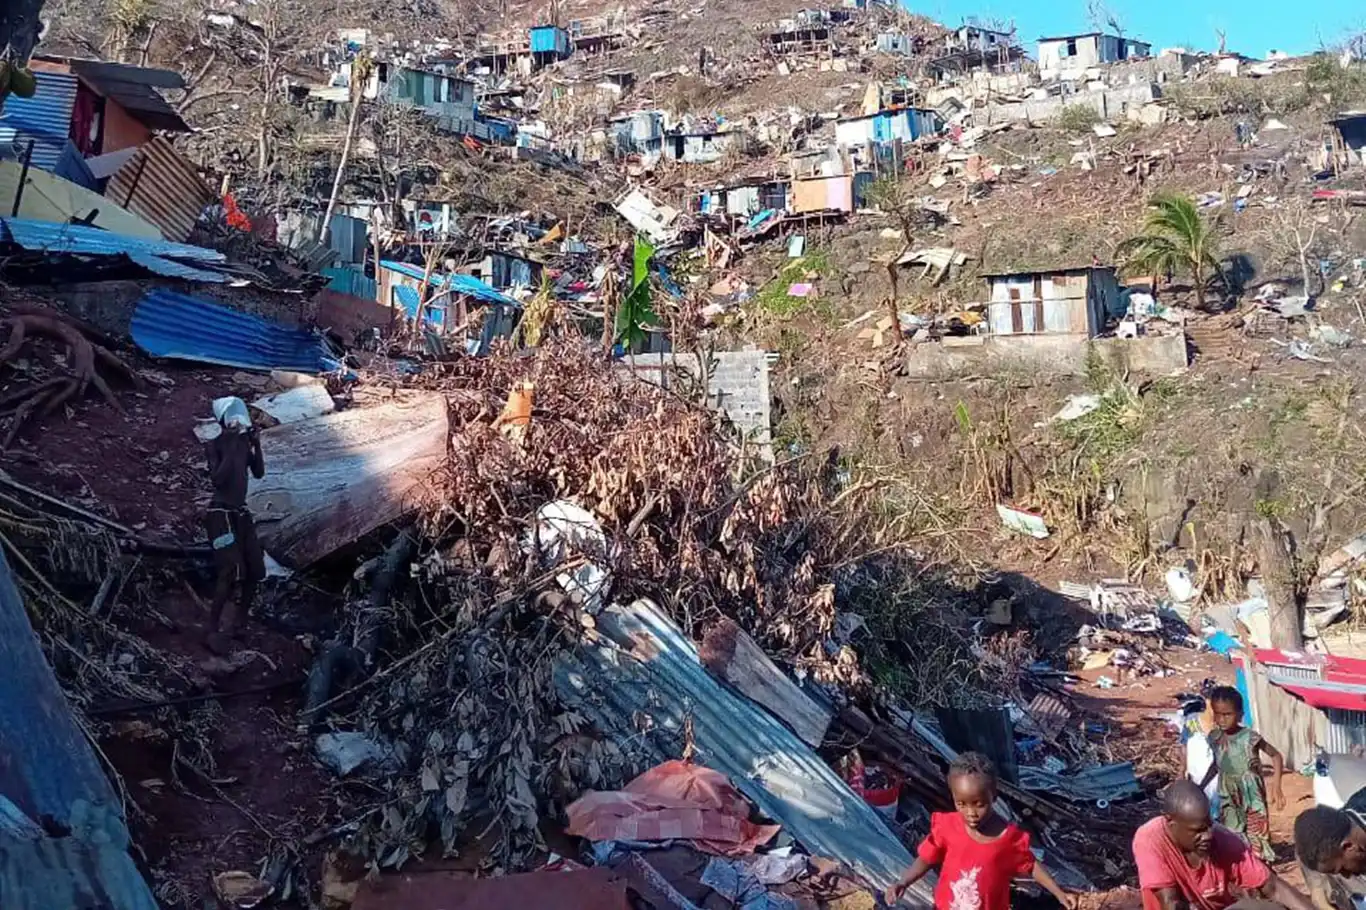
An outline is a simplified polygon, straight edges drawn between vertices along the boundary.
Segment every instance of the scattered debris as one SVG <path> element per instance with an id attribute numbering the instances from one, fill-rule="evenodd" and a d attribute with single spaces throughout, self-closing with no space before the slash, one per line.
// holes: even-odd
<path id="1" fill-rule="evenodd" d="M 1009 530 L 1038 539 L 1047 539 L 1051 534 L 1042 516 L 1035 514 L 1014 509 L 1003 504 L 997 504 L 997 511 L 1004 526 Z"/>

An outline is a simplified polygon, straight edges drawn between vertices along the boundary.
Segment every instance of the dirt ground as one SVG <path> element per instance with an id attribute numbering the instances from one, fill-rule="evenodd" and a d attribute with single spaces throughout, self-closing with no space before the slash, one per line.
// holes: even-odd
<path id="1" fill-rule="evenodd" d="M 1197 691 L 1207 678 L 1233 686 L 1234 680 L 1233 664 L 1213 653 L 1169 652 L 1177 674 L 1162 678 L 1146 678 L 1107 689 L 1096 687 L 1095 680 L 1107 671 L 1079 672 L 1084 681 L 1075 688 L 1079 707 L 1111 723 L 1119 749 L 1136 757 L 1139 771 L 1178 773 L 1184 772 L 1184 749 L 1175 730 L 1167 724 L 1165 716 L 1176 710 L 1178 693 Z M 1304 888 L 1303 878 L 1293 854 L 1293 821 L 1299 813 L 1313 805 L 1311 779 L 1288 769 L 1283 782 L 1287 808 L 1271 815 L 1272 842 L 1278 857 L 1274 870 L 1297 888 Z M 1134 878 L 1128 885 L 1087 895 L 1083 905 L 1088 910 L 1141 910 L 1141 900 Z M 1156 801 L 1150 801 L 1152 813 L 1156 813 Z"/>

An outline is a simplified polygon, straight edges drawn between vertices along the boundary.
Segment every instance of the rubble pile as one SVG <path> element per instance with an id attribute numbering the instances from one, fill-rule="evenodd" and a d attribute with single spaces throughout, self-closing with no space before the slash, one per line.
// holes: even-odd
<path id="1" fill-rule="evenodd" d="M 605 606 L 649 597 L 695 638 L 724 617 L 736 620 L 775 659 L 794 665 L 815 682 L 857 690 L 867 682 L 850 650 L 834 644 L 836 569 L 876 539 L 877 530 L 857 507 L 871 489 L 840 486 L 831 466 L 768 465 L 732 443 L 711 411 L 623 372 L 592 350 L 571 342 L 551 342 L 527 356 L 507 351 L 457 362 L 440 383 L 450 402 L 451 445 L 448 461 L 431 479 L 437 502 L 410 532 L 417 540 L 410 558 L 419 592 L 389 611 L 375 675 L 359 684 L 358 702 L 337 706 L 360 719 L 368 736 L 398 744 L 407 771 L 391 779 L 393 803 L 367 834 L 365 851 L 392 866 L 407 857 L 410 844 L 435 821 L 449 850 L 472 817 L 494 815 L 504 831 L 499 861 L 515 866 L 538 841 L 539 795 L 565 797 L 586 787 L 623 783 L 631 771 L 614 742 L 626 731 L 604 731 L 606 740 L 586 735 L 583 717 L 564 709 L 552 693 L 552 663 L 592 632 Z M 356 609 L 349 623 L 357 639 L 365 637 L 366 610 Z"/>

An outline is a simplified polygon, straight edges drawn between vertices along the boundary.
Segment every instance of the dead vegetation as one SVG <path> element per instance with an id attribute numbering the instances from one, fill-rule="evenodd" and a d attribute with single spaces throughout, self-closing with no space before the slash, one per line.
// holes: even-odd
<path id="1" fill-rule="evenodd" d="M 381 806 L 375 806 L 350 848 L 379 866 L 399 865 L 422 849 L 427 831 L 449 852 L 472 823 L 498 832 L 497 863 L 512 869 L 537 845 L 541 810 L 586 788 L 616 785 L 639 771 L 616 742 L 593 735 L 582 718 L 560 706 L 551 681 L 558 656 L 589 634 L 601 604 L 648 598 L 659 604 L 695 639 L 723 616 L 736 620 L 772 657 L 846 693 L 869 692 L 870 680 L 852 648 L 832 647 L 836 595 L 865 617 L 872 633 L 858 649 L 912 704 L 957 703 L 996 688 L 1009 660 L 985 666 L 971 653 L 968 620 L 926 577 L 908 577 L 914 535 L 884 477 L 830 457 L 810 456 L 771 466 L 738 447 L 709 410 L 632 378 L 586 346 L 554 340 L 527 357 L 503 351 L 488 359 L 463 361 L 440 383 L 451 401 L 452 445 L 449 465 L 431 479 L 441 504 L 423 516 L 416 527 L 415 580 L 386 612 L 374 675 L 360 675 L 324 705 L 338 724 L 347 716 L 374 738 L 399 743 L 406 760 Z M 523 382 L 534 383 L 535 405 L 525 435 L 506 433 L 493 425 L 503 399 Z M 357 642 L 372 594 L 353 610 L 339 644 Z M 556 508 L 592 517 L 556 534 Z"/>

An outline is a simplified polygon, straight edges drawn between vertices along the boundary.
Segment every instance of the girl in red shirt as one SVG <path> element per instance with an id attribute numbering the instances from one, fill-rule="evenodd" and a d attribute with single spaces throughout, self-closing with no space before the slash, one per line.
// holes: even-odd
<path id="1" fill-rule="evenodd" d="M 956 813 L 933 813 L 929 836 L 921 843 L 916 860 L 899 883 L 886 891 L 886 903 L 895 906 L 907 889 L 933 868 L 939 868 L 939 878 L 934 894 L 936 910 L 1010 910 L 1010 883 L 1015 877 L 1030 875 L 1070 910 L 1076 910 L 1078 898 L 1063 891 L 1043 866 L 1037 864 L 1031 851 L 1029 835 L 1013 823 L 1008 823 L 993 810 L 997 794 L 997 777 L 993 763 L 978 753 L 964 753 L 950 765 L 947 781 L 954 803 Z"/>

